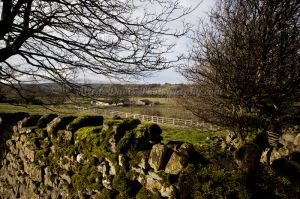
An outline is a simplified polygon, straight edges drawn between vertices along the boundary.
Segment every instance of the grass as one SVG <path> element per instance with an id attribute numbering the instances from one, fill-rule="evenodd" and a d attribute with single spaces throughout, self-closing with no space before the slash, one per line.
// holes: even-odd
<path id="1" fill-rule="evenodd" d="M 58 105 L 49 105 L 45 106 L 37 105 L 25 105 L 27 104 L 21 105 L 16 105 L 5 103 L 0 103 L 0 112 L 26 112 L 30 114 L 40 114 L 44 115 L 50 113 L 54 113 L 62 115 L 84 115 L 86 114 L 95 115 L 95 112 L 91 111 L 93 110 L 78 111 L 75 107 L 75 106 L 70 104 Z"/>
<path id="2" fill-rule="evenodd" d="M 210 139 L 206 139 L 209 137 L 216 136 L 221 137 L 225 137 L 227 132 L 223 131 L 203 131 L 198 129 L 190 128 L 185 128 L 181 127 L 171 126 L 160 125 L 162 129 L 163 142 L 166 143 L 169 141 L 179 141 L 188 142 L 194 144 L 210 143 Z"/>
<path id="3" fill-rule="evenodd" d="M 171 140 L 176 141 L 180 141 L 189 142 L 195 144 L 208 143 L 207 137 L 216 136 L 224 136 L 227 134 L 223 131 L 219 131 L 215 132 L 209 131 L 205 131 L 193 128 L 187 128 L 175 126 L 165 125 L 159 125 L 163 131 L 162 135 L 163 137 L 163 142 L 166 143 Z M 41 114 L 54 113 L 66 115 L 78 115 L 89 114 L 94 115 L 95 113 L 91 111 L 79 111 L 72 106 L 64 105 L 45 107 L 37 105 L 26 105 L 18 106 L 2 103 L 4 104 L 0 104 L 0 112 L 27 112 L 31 114 Z M 121 109 L 119 111 L 129 112 L 130 107 L 115 107 Z M 139 111 L 138 107 L 136 107 L 135 111 Z M 127 110 L 120 108 L 127 108 Z M 152 108 L 151 106 L 147 108 Z M 109 117 L 104 117 L 107 119 Z"/>
<path id="4" fill-rule="evenodd" d="M 162 104 L 161 105 L 147 106 L 143 106 L 123 107 L 109 107 L 109 109 L 110 109 L 123 112 L 133 113 L 137 114 L 141 114 L 150 113 L 146 115 L 151 115 L 152 111 L 154 113 L 157 111 L 159 111 L 161 115 L 159 116 L 164 117 L 174 118 L 187 119 L 192 119 L 194 118 L 192 114 L 186 110 L 181 107 L 177 105 L 178 106 L 174 105 Z"/>
<path id="5" fill-rule="evenodd" d="M 117 106 L 103 107 L 112 110 L 137 114 L 152 115 L 153 112 L 155 116 L 158 116 L 154 113 L 160 112 L 159 116 L 164 117 L 176 118 L 185 119 L 195 119 L 193 115 L 188 111 L 186 110 L 177 103 L 175 98 L 169 98 L 149 97 L 130 97 L 129 99 L 133 101 L 144 100 L 142 99 L 147 99 L 153 102 L 157 102 L 161 103 L 159 105 L 149 106 L 129 106 L 125 107 L 121 106 Z M 99 100 L 109 99 L 111 98 L 96 98 Z"/>

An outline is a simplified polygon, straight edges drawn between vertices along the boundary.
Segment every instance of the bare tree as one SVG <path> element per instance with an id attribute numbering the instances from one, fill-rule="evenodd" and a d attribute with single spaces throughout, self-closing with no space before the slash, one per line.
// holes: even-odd
<path id="1" fill-rule="evenodd" d="M 182 30 L 170 29 L 168 24 L 191 12 L 191 8 L 183 10 L 178 1 L 165 0 L 48 0 L 3 0 L 2 13 L 0 24 L 0 84 L 5 84 L 15 88 L 20 88 L 13 86 L 17 83 L 47 81 L 52 81 L 64 85 L 71 85 L 77 74 L 86 71 L 110 77 L 123 77 L 127 75 L 141 75 L 146 71 L 160 70 L 167 68 L 180 59 L 180 56 L 172 60 L 165 59 L 174 45 L 168 37 L 180 37 L 188 31 L 189 25 L 184 23 Z"/>
<path id="2" fill-rule="evenodd" d="M 205 120 L 233 130 L 243 138 L 250 132 L 260 132 L 270 128 L 279 133 L 281 127 L 295 123 L 295 115 L 299 113 L 299 107 L 295 104 L 299 102 L 300 64 L 300 0 L 219 0 L 210 15 L 210 21 L 206 24 L 202 23 L 194 38 L 194 45 L 189 63 L 185 66 L 183 73 L 189 80 L 200 88 L 204 88 L 213 91 L 211 95 L 185 98 L 184 103 L 187 109 L 191 110 L 198 117 Z"/>

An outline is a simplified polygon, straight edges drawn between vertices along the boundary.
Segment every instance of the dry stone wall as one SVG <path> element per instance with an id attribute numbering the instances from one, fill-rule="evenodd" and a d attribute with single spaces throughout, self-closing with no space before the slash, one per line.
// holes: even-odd
<path id="1" fill-rule="evenodd" d="M 0 198 L 87 198 L 177 198 L 181 194 L 178 179 L 183 169 L 189 164 L 205 164 L 201 156 L 201 162 L 196 160 L 200 159 L 190 143 L 173 142 L 166 144 L 162 144 L 161 130 L 158 125 L 150 123 L 142 123 L 138 120 L 132 119 L 103 121 L 103 116 L 58 116 L 54 114 L 44 115 L 29 115 L 25 113 L 15 113 L 11 114 L 0 114 L 1 139 L 0 188 Z"/>

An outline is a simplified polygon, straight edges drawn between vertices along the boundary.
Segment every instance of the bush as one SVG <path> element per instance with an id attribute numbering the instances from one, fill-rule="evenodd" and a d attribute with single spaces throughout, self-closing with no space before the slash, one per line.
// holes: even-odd
<path id="1" fill-rule="evenodd" d="M 256 173 L 252 178 L 250 182 L 251 189 L 253 197 L 254 198 L 299 198 L 300 192 L 300 187 L 299 183 L 294 183 L 290 181 L 287 177 L 281 174 L 268 165 L 260 165 Z"/>
<path id="2" fill-rule="evenodd" d="M 250 195 L 246 186 L 245 176 L 237 171 L 224 169 L 214 164 L 210 164 L 206 166 L 199 169 L 196 168 L 192 165 L 188 165 L 180 175 L 178 181 L 178 185 L 180 188 L 180 198 L 244 198 L 250 198 Z"/>
<path id="3" fill-rule="evenodd" d="M 275 160 L 272 165 L 272 167 L 281 173 L 294 181 L 299 184 L 300 182 L 300 165 L 293 161 L 288 160 L 284 158 L 280 158 L 280 159 Z"/>

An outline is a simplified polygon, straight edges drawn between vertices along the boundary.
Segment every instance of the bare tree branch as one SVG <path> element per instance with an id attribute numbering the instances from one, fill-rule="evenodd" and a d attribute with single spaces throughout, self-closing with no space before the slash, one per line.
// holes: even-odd
<path id="1" fill-rule="evenodd" d="M 107 0 L 96 1 L 92 0 L 53 0 L 49 1 L 43 0 L 14 0 L 10 1 L 3 1 L 2 17 L 0 23 L 0 66 L 1 72 L 0 81 L 4 83 L 13 82 L 23 82 L 25 77 L 32 78 L 35 82 L 48 80 L 63 84 L 71 84 L 78 71 L 90 71 L 96 74 L 119 78 L 123 75 L 141 75 L 145 72 L 165 69 L 170 67 L 182 57 L 180 56 L 172 60 L 165 58 L 172 51 L 174 44 L 170 41 L 172 37 L 180 37 L 186 34 L 190 28 L 190 24 L 183 24 L 181 31 L 171 29 L 167 24 L 191 12 L 191 8 L 184 10 L 179 1 L 165 0 Z"/>

